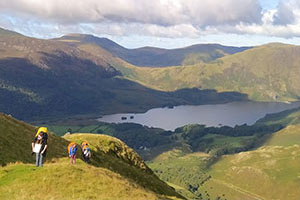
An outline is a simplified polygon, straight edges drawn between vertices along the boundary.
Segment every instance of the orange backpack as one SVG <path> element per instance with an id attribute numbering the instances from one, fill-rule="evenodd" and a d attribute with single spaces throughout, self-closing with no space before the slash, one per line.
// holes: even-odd
<path id="1" fill-rule="evenodd" d="M 68 146 L 68 152 L 70 152 L 70 148 L 77 145 L 76 144 L 75 142 L 71 142 Z"/>

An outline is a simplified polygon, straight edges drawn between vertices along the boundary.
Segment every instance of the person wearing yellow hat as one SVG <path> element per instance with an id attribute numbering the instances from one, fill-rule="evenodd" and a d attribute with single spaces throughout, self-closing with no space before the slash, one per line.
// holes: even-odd
<path id="1" fill-rule="evenodd" d="M 88 142 L 86 141 L 85 141 L 81 143 L 82 156 L 83 156 L 85 162 L 88 163 L 91 157 L 91 153 Z"/>
<path id="2" fill-rule="evenodd" d="M 36 154 L 36 166 L 38 167 L 42 167 L 43 165 L 43 157 L 45 157 L 47 152 L 47 142 L 48 138 L 47 129 L 46 127 L 40 127 L 38 130 L 32 143 L 32 152 Z"/>

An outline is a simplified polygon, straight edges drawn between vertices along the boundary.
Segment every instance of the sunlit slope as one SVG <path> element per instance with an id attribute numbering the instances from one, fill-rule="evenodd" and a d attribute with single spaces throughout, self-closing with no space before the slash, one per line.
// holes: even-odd
<path id="1" fill-rule="evenodd" d="M 197 63 L 202 62 L 209 62 L 229 54 L 233 54 L 239 52 L 249 49 L 249 47 L 236 47 L 224 46 L 217 44 L 198 44 L 182 48 L 172 49 L 166 49 L 151 47 L 145 47 L 133 49 L 128 49 L 106 38 L 99 38 L 91 35 L 77 34 L 69 34 L 55 40 L 67 42 L 86 44 L 94 44 L 108 51 L 114 55 L 134 65 L 139 66 L 162 67 L 171 66 L 188 65 Z"/>
<path id="2" fill-rule="evenodd" d="M 239 200 L 244 199 L 253 199 L 253 195 L 230 186 L 230 184 L 215 178 L 212 174 L 209 167 L 211 160 L 211 155 L 204 153 L 200 152 L 190 153 L 184 152 L 178 149 L 174 149 L 164 153 L 159 156 L 153 161 L 149 162 L 149 166 L 153 169 L 154 172 L 158 174 L 160 178 L 166 181 L 180 193 L 189 199 L 193 199 L 202 198 L 206 200 L 211 199 L 215 199 L 219 198 L 224 199 L 235 199 Z M 227 176 L 224 173 L 223 176 Z"/>
<path id="3" fill-rule="evenodd" d="M 300 47 L 291 45 L 279 44 L 270 44 L 253 48 L 233 55 L 229 55 L 219 59 L 214 62 L 207 64 L 202 63 L 190 66 L 159 68 L 138 68 L 130 67 L 131 73 L 126 72 L 125 76 L 132 80 L 135 80 L 147 86 L 163 90 L 175 90 L 183 88 L 190 88 L 194 87 L 204 89 L 215 89 L 218 91 L 234 91 L 248 94 L 250 99 L 264 101 L 272 101 L 276 100 L 283 101 L 290 101 L 299 99 L 300 93 L 300 56 Z"/>
<path id="4" fill-rule="evenodd" d="M 7 115 L 0 114 L 0 164 L 3 165 L 0 169 L 0 199 L 40 199 L 42 193 L 44 199 L 80 199 L 84 197 L 91 199 L 174 199 L 182 197 L 174 190 L 156 176 L 146 165 L 139 155 L 120 140 L 112 137 L 101 135 L 73 135 L 66 137 L 79 143 L 83 140 L 91 141 L 92 153 L 91 164 L 86 164 L 81 161 L 81 154 L 79 149 L 78 153 L 77 166 L 71 166 L 67 157 L 67 146 L 69 142 L 65 138 L 58 137 L 49 133 L 48 146 L 48 153 L 46 157 L 46 162 L 43 168 L 36 168 L 34 165 L 34 156 L 31 155 L 31 142 L 34 137 L 37 128 L 19 121 Z"/>
<path id="5" fill-rule="evenodd" d="M 152 170 L 162 179 L 169 182 L 179 192 L 192 199 L 198 198 L 213 199 L 217 198 L 238 200 L 243 199 L 253 200 L 258 199 L 287 199 L 296 200 L 300 198 L 300 191 L 299 187 L 300 181 L 300 120 L 300 108 L 269 115 L 256 123 L 256 126 L 269 125 L 267 126 L 280 125 L 285 128 L 278 131 L 270 133 L 261 138 L 257 142 L 256 148 L 239 153 L 233 153 L 213 158 L 214 157 L 211 151 L 207 153 L 191 151 L 190 146 L 174 146 L 174 148 L 161 154 L 148 163 Z M 241 140 L 243 137 L 235 137 L 224 139 L 217 137 L 213 138 L 214 144 L 218 147 L 229 145 L 240 145 L 252 139 L 249 135 L 247 140 Z M 241 129 L 241 134 L 246 131 Z M 204 142 L 201 146 L 205 146 Z"/>
<path id="6" fill-rule="evenodd" d="M 71 141 L 75 141 L 79 144 L 83 141 L 87 140 L 90 144 L 93 154 L 91 161 L 93 165 L 107 168 L 120 174 L 125 177 L 129 178 L 140 185 L 153 191 L 158 194 L 170 196 L 176 196 L 181 197 L 175 191 L 175 190 L 159 179 L 146 165 L 142 159 L 135 151 L 119 140 L 110 136 L 105 135 L 93 134 L 74 134 L 63 137 Z"/>
<path id="7" fill-rule="evenodd" d="M 139 168 L 148 172 L 151 172 L 145 164 L 142 158 L 132 149 L 120 140 L 116 138 L 107 135 L 95 134 L 86 134 L 88 133 L 83 134 L 77 133 L 78 134 L 73 134 L 64 136 L 65 139 L 76 142 L 78 144 L 80 144 L 84 141 L 88 141 L 89 145 L 89 146 L 95 153 L 92 159 L 93 164 L 97 164 L 97 160 L 94 156 L 105 156 L 105 154 L 107 154 L 112 157 L 118 158 L 125 162 L 129 164 L 131 164 Z M 101 159 L 103 160 L 105 158 L 104 157 Z"/>
<path id="8" fill-rule="evenodd" d="M 62 159 L 55 162 L 56 163 L 47 164 L 42 168 L 37 168 L 28 164 L 15 164 L 0 168 L 0 199 L 33 199 L 48 199 L 46 200 L 57 199 L 67 200 L 76 199 L 107 199 L 111 200 L 120 199 L 132 199 L 137 200 L 152 199 L 163 199 L 156 194 L 143 188 L 135 183 L 124 178 L 118 174 L 106 169 L 87 165 L 80 160 L 75 166 L 70 166 L 70 165 L 67 159 Z"/>
<path id="9" fill-rule="evenodd" d="M 285 199 L 296 200 L 300 198 L 299 180 L 300 166 L 299 167 L 300 159 L 300 125 L 292 125 L 277 133 L 263 146 L 257 150 L 240 153 L 235 155 L 225 156 L 210 169 L 209 172 L 213 178 L 211 179 L 223 184 L 224 185 L 237 190 L 242 191 L 248 194 L 253 194 L 253 199 L 273 199 Z M 239 199 L 237 196 L 235 199 Z"/>
<path id="10" fill-rule="evenodd" d="M 300 198 L 299 180 L 300 168 L 300 123 L 299 119 L 300 113 L 299 109 L 295 109 L 277 114 L 272 114 L 257 123 L 276 124 L 285 124 L 287 127 L 275 133 L 258 149 L 233 155 L 224 156 L 206 172 L 213 176 L 209 181 L 204 184 L 203 190 L 208 190 L 212 195 L 216 191 L 220 191 L 220 187 L 229 188 L 223 192 L 231 199 L 241 199 L 241 195 L 247 195 L 249 199 L 287 199 L 296 200 Z"/>

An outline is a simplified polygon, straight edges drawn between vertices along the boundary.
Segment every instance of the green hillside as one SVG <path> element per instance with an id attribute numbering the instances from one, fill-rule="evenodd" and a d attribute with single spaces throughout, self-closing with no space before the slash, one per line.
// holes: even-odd
<path id="1" fill-rule="evenodd" d="M 89 141 L 93 151 L 93 156 L 91 160 L 92 165 L 99 167 L 103 167 L 111 170 L 119 174 L 132 180 L 145 188 L 149 189 L 154 192 L 158 194 L 172 196 L 180 196 L 176 194 L 175 190 L 170 187 L 165 183 L 158 178 L 147 166 L 139 155 L 132 149 L 119 140 L 110 136 L 94 134 L 74 134 L 64 137 L 70 141 L 74 141 L 79 144 L 85 140 Z"/>
<path id="2" fill-rule="evenodd" d="M 31 163 L 34 161 L 35 157 L 31 155 L 31 145 L 34 135 L 37 130 L 37 128 L 23 122 L 17 120 L 13 118 L 2 113 L 0 113 L 0 145 L 1 149 L 0 154 L 0 166 L 5 165 L 9 163 L 21 162 L 26 163 Z M 68 144 L 68 142 L 53 134 L 49 134 L 49 146 L 52 146 L 51 150 L 47 154 L 48 159 L 66 157 L 65 148 Z"/>
<path id="3" fill-rule="evenodd" d="M 300 113 L 299 109 L 292 110 L 270 115 L 259 121 L 253 126 L 272 125 L 281 125 L 286 128 L 266 134 L 265 136 L 255 142 L 257 144 L 252 148 L 238 152 L 230 152 L 216 157 L 215 151 L 204 152 L 200 150 L 193 150 L 192 146 L 176 147 L 162 153 L 153 159 L 148 163 L 152 170 L 162 179 L 168 182 L 175 187 L 177 191 L 189 198 L 231 199 L 235 200 L 246 199 L 252 200 L 261 199 L 285 199 L 296 200 L 300 198 L 299 182 L 300 164 L 300 123 L 299 119 Z M 249 135 L 247 139 L 243 141 L 243 137 L 237 137 L 220 139 L 214 138 L 213 144 L 220 148 L 227 148 L 231 145 L 231 149 L 241 145 L 246 141 L 250 141 L 251 137 Z M 247 131 L 239 129 L 240 134 Z M 196 134 L 202 134 L 198 130 Z M 200 142 L 200 146 L 205 144 Z"/>
<path id="4" fill-rule="evenodd" d="M 249 49 L 249 47 L 236 47 L 224 46 L 217 44 L 199 44 L 186 47 L 182 48 L 172 49 L 166 49 L 151 47 L 145 47 L 133 49 L 128 49 L 106 38 L 99 38 L 91 35 L 77 34 L 70 34 L 57 39 L 56 40 L 60 41 L 76 43 L 88 44 L 95 44 L 105 49 L 111 53 L 132 64 L 138 66 L 161 67 L 173 66 L 188 65 L 195 64 L 201 62 L 208 62 L 212 61 L 229 54 L 234 54 Z"/>
<path id="5" fill-rule="evenodd" d="M 85 197 L 92 199 L 114 199 L 118 198 L 123 199 L 170 199 L 182 198 L 175 191 L 165 183 L 157 178 L 140 157 L 129 147 L 119 140 L 109 136 L 100 135 L 76 134 L 69 136 L 64 138 L 79 142 L 83 140 L 91 141 L 92 153 L 91 165 L 87 165 L 80 160 L 81 155 L 78 151 L 78 164 L 75 166 L 71 166 L 67 157 L 67 149 L 68 141 L 52 134 L 49 135 L 48 152 L 45 164 L 43 168 L 37 168 L 33 165 L 34 159 L 30 152 L 31 141 L 35 133 L 36 128 L 5 115 L 1 114 L 0 119 L 0 148 L 1 146 L 0 161 L 2 167 L 0 167 L 0 199 L 40 199 L 43 193 L 43 199 L 79 199 Z"/>
<path id="6" fill-rule="evenodd" d="M 211 197 L 217 198 L 218 197 L 223 198 L 223 193 L 227 197 L 235 197 L 236 195 L 240 198 L 250 196 L 248 195 L 241 196 L 241 193 L 231 189 L 228 194 L 228 188 L 213 179 L 212 174 L 209 169 L 222 158 L 223 155 L 232 155 L 253 150 L 259 147 L 268 140 L 273 133 L 282 130 L 287 124 L 294 123 L 295 116 L 299 109 L 291 111 L 286 111 L 282 113 L 274 115 L 270 115 L 266 118 L 251 126 L 244 125 L 232 127 L 225 126 L 221 127 L 206 127 L 203 125 L 189 125 L 178 128 L 174 131 L 166 131 L 161 129 L 145 127 L 137 124 L 110 124 L 102 123 L 84 126 L 60 125 L 55 125 L 49 126 L 50 129 L 59 131 L 61 129 L 64 134 L 68 129 L 75 131 L 98 132 L 103 134 L 112 135 L 123 140 L 138 152 L 141 156 L 147 160 L 147 164 L 160 178 L 168 183 L 184 196 L 192 199 L 197 198 L 209 199 Z M 207 188 L 214 188 L 218 185 L 217 189 L 207 192 Z M 278 117 L 279 114 L 281 120 L 277 122 L 273 120 Z"/>
<path id="7" fill-rule="evenodd" d="M 299 176 L 300 170 L 299 164 L 300 160 L 300 150 L 299 146 L 300 142 L 300 125 L 290 125 L 285 129 L 277 133 L 264 145 L 256 150 L 223 157 L 222 159 L 212 166 L 208 173 L 210 173 L 213 181 L 217 181 L 230 189 L 236 190 L 242 193 L 248 194 L 251 198 L 249 199 L 288 199 L 295 200 L 300 198 L 299 182 L 300 180 Z M 237 196 L 233 196 L 232 199 L 241 199 Z M 218 189 L 216 186 L 210 192 Z"/>
<path id="8" fill-rule="evenodd" d="M 77 166 L 70 166 L 69 162 L 65 159 L 61 159 L 55 163 L 47 164 L 41 169 L 28 164 L 15 164 L 9 165 L 0 169 L 0 199 L 47 199 L 62 199 L 66 200 L 73 199 L 135 199 L 139 200 L 148 199 L 164 199 L 154 193 L 149 191 L 130 181 L 125 179 L 118 174 L 106 169 L 88 166 L 81 161 L 77 162 Z"/>
<path id="9" fill-rule="evenodd" d="M 109 114 L 119 112 L 143 112 L 152 108 L 170 105 L 193 104 L 218 103 L 242 100 L 246 100 L 247 96 L 237 93 L 218 93 L 212 90 L 203 91 L 188 89 L 172 92 L 159 91 L 142 86 L 136 82 L 124 78 L 122 73 L 130 72 L 131 65 L 120 59 L 98 46 L 90 44 L 74 45 L 73 43 L 60 41 L 35 39 L 16 34 L 0 35 L 0 111 L 5 113 L 10 114 L 19 119 L 28 120 L 54 119 L 75 116 L 98 116 L 104 114 Z"/>
<path id="10" fill-rule="evenodd" d="M 257 47 L 232 55 L 228 55 L 213 62 L 207 64 L 201 63 L 189 66 L 160 68 L 145 68 L 131 67 L 130 71 L 124 75 L 131 80 L 135 80 L 144 85 L 161 90 L 173 91 L 184 88 L 215 89 L 219 92 L 228 91 L 233 91 L 242 93 L 248 95 L 249 99 L 261 101 L 292 101 L 299 100 L 300 93 L 299 76 L 300 69 L 299 66 L 299 60 L 300 47 L 291 45 L 279 44 L 270 44 Z"/>

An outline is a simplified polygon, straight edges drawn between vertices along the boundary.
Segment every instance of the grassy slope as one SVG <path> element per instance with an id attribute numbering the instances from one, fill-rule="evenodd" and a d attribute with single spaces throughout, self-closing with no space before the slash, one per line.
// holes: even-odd
<path id="1" fill-rule="evenodd" d="M 290 125 L 285 129 L 277 133 L 264 145 L 258 149 L 253 151 L 241 153 L 235 155 L 225 156 L 210 169 L 209 172 L 212 176 L 214 180 L 218 181 L 224 185 L 235 190 L 240 190 L 252 196 L 252 199 L 256 199 L 255 197 L 262 199 L 288 199 L 295 200 L 300 198 L 299 181 L 299 177 L 300 169 L 299 165 L 300 159 L 300 125 Z M 239 196 L 233 196 L 232 199 L 240 199 Z"/>
<path id="2" fill-rule="evenodd" d="M 77 166 L 71 166 L 66 158 L 54 163 L 48 164 L 41 168 L 37 168 L 28 164 L 13 164 L 0 169 L 0 199 L 50 199 L 62 199 L 66 200 L 71 199 L 138 199 L 159 199 L 158 195 L 146 190 L 140 186 L 132 182 L 125 179 L 118 174 L 103 168 L 85 165 L 82 161 L 77 162 Z"/>
<path id="3" fill-rule="evenodd" d="M 73 134 L 65 137 L 66 139 L 74 141 L 79 143 L 84 140 L 90 141 L 91 146 L 94 151 L 92 160 L 92 164 L 96 166 L 108 168 L 120 174 L 133 180 L 140 185 L 153 191 L 159 194 L 167 194 L 168 196 L 172 196 L 177 195 L 174 190 L 165 183 L 157 178 L 157 176 L 146 166 L 144 162 L 137 153 L 119 140 L 110 136 L 105 135 L 93 134 Z M 135 165 L 135 168 L 131 167 Z"/>
<path id="4" fill-rule="evenodd" d="M 0 154 L 0 166 L 12 162 L 17 162 L 17 161 L 25 163 L 32 163 L 35 158 L 31 154 L 31 143 L 36 132 L 37 128 L 0 113 L 0 145 L 1 149 Z M 59 158 L 65 156 L 65 151 L 61 151 L 64 150 L 66 145 L 68 144 L 67 141 L 61 139 L 53 134 L 49 134 L 49 146 L 51 146 L 51 149 L 47 151 L 47 158 L 50 159 L 55 158 Z"/>
<path id="5" fill-rule="evenodd" d="M 142 199 L 146 198 L 153 199 L 160 199 L 169 198 L 166 196 L 179 196 L 174 190 L 158 179 L 137 154 L 133 150 L 129 148 L 121 141 L 108 136 L 94 135 L 73 135 L 68 137 L 78 142 L 81 140 L 90 140 L 100 142 L 93 146 L 92 150 L 93 157 L 91 165 L 87 165 L 79 161 L 79 165 L 74 167 L 69 165 L 66 156 L 66 148 L 69 141 L 50 134 L 49 137 L 49 146 L 47 158 L 47 162 L 42 169 L 37 169 L 31 164 L 7 164 L 16 162 L 29 163 L 33 163 L 34 160 L 30 153 L 31 140 L 36 130 L 36 128 L 7 116 L 2 114 L 0 115 L 0 145 L 1 149 L 0 156 L 0 163 L 6 167 L 0 167 L 0 199 L 21 199 L 37 199 L 40 194 L 36 192 L 41 186 L 41 190 L 45 195 L 45 199 L 52 199 L 55 197 L 61 199 L 66 199 L 81 198 L 87 195 L 92 199 L 97 199 L 102 196 L 105 199 L 115 199 L 119 194 L 122 199 Z M 33 182 L 30 186 L 24 187 L 29 182 Z M 87 184 L 82 184 L 82 180 L 86 180 Z M 41 182 L 45 185 L 40 186 Z M 93 187 L 94 184 L 100 184 Z M 78 158 L 80 156 L 78 151 Z M 88 191 L 88 193 L 83 192 Z"/>
<path id="6" fill-rule="evenodd" d="M 183 88 L 189 88 L 193 87 L 205 89 L 215 89 L 219 91 L 234 91 L 248 94 L 250 99 L 254 100 L 269 101 L 279 100 L 286 101 L 298 100 L 300 95 L 299 79 L 300 69 L 298 64 L 299 60 L 300 47 L 291 45 L 277 44 L 271 44 L 253 48 L 240 53 L 223 57 L 214 62 L 207 64 L 200 63 L 195 65 L 190 66 L 159 68 L 144 68 L 130 67 L 131 72 L 124 75 L 132 80 L 135 80 L 147 86 L 162 90 L 167 90 L 171 91 Z"/>
<path id="7" fill-rule="evenodd" d="M 230 155 L 225 155 L 212 166 L 208 163 L 210 155 L 201 153 L 193 153 L 181 148 L 175 148 L 167 152 L 163 153 L 148 163 L 151 168 L 156 173 L 164 180 L 169 182 L 181 193 L 192 199 L 200 195 L 203 197 L 214 199 L 220 197 L 234 200 L 247 199 L 251 200 L 260 199 L 288 199 L 295 200 L 300 198 L 299 181 L 299 177 L 300 169 L 299 165 L 300 161 L 300 123 L 299 119 L 300 113 L 299 109 L 295 109 L 277 114 L 272 114 L 261 120 L 256 124 L 281 124 L 287 127 L 273 134 L 262 146 L 257 149 Z M 229 142 L 221 143 L 223 139 L 222 137 L 215 141 L 216 145 L 221 146 Z M 199 190 L 192 194 L 187 188 L 197 187 L 200 185 Z M 238 139 L 231 143 L 238 145 Z"/>
<path id="8" fill-rule="evenodd" d="M 175 188 L 176 188 L 178 192 L 189 198 L 194 198 L 197 196 L 190 191 L 189 192 L 188 188 L 201 185 L 201 182 L 206 180 L 210 178 L 209 175 L 205 171 L 207 160 L 209 157 L 209 155 L 204 153 L 188 153 L 182 149 L 178 148 L 165 152 L 156 157 L 153 161 L 147 163 L 158 176 L 162 179 L 166 181 Z"/>

